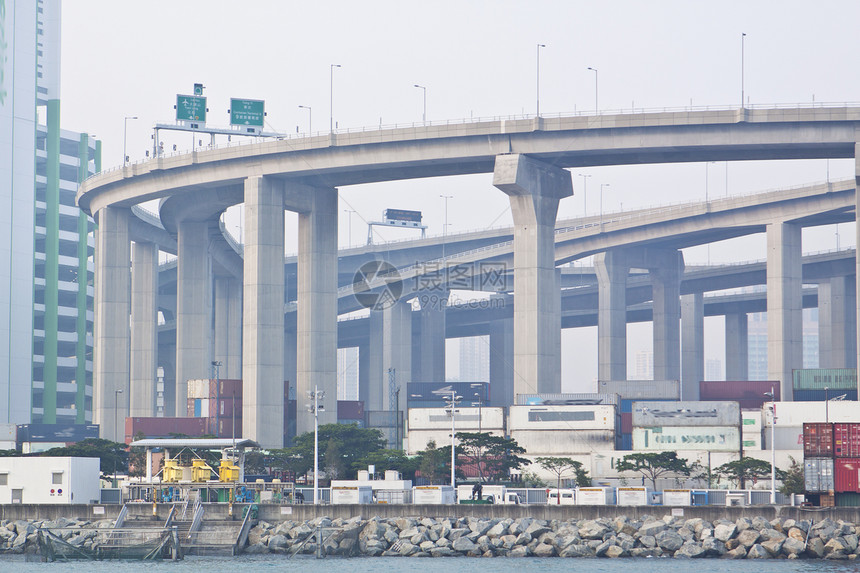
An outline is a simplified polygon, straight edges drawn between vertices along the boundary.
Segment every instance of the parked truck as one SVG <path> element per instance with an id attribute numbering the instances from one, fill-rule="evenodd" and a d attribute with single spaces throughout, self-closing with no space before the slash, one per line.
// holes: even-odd
<path id="1" fill-rule="evenodd" d="M 523 503 L 518 494 L 512 492 L 508 492 L 506 486 L 494 485 L 487 485 L 479 484 L 480 488 L 470 485 L 464 485 L 458 486 L 457 491 L 458 503 L 463 504 L 498 504 L 517 505 Z"/>

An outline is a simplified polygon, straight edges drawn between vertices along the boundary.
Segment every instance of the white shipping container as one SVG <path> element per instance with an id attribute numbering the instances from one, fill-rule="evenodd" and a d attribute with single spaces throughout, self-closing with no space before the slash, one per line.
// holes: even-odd
<path id="1" fill-rule="evenodd" d="M 855 401 L 830 400 L 829 404 L 824 402 L 776 402 L 776 426 L 801 426 L 806 422 L 860 422 L 860 409 Z M 771 426 L 770 403 L 766 403 L 761 410 L 765 427 Z"/>
<path id="2" fill-rule="evenodd" d="M 457 431 L 473 432 L 497 430 L 504 433 L 504 409 L 500 407 L 457 407 L 454 420 Z M 442 406 L 438 408 L 408 408 L 408 430 L 451 430 L 451 417 Z"/>
<path id="3" fill-rule="evenodd" d="M 10 442 L 15 443 L 17 439 L 17 424 L 0 424 L 0 442 Z"/>
<path id="4" fill-rule="evenodd" d="M 407 434 L 407 454 L 414 455 L 421 451 L 426 450 L 428 442 L 432 440 L 436 443 L 437 448 L 451 445 L 451 431 L 450 427 L 446 430 L 409 430 Z M 503 430 L 489 430 L 485 429 L 482 433 L 487 433 L 496 436 L 504 436 Z M 462 430 L 458 427 L 457 432 L 469 430 Z"/>
<path id="5" fill-rule="evenodd" d="M 610 405 L 584 406 L 567 405 L 563 406 L 510 406 L 508 430 L 512 433 L 516 430 L 610 430 L 615 431 L 618 423 L 615 406 Z"/>
<path id="6" fill-rule="evenodd" d="M 738 402 L 720 401 L 677 401 L 673 402 L 661 401 L 634 401 L 632 411 L 632 423 L 634 427 L 701 426 L 738 426 L 741 422 L 740 408 Z"/>
<path id="7" fill-rule="evenodd" d="M 577 488 L 575 499 L 576 505 L 615 505 L 616 501 L 615 492 L 615 488 L 609 487 L 587 487 L 587 488 Z"/>
<path id="8" fill-rule="evenodd" d="M 432 505 L 453 504 L 456 502 L 455 497 L 455 492 L 453 487 L 449 485 L 431 485 L 427 486 L 418 486 L 413 488 L 413 504 L 420 505 Z"/>
<path id="9" fill-rule="evenodd" d="M 762 410 L 758 409 L 752 410 L 742 410 L 741 414 L 742 418 L 742 433 L 758 433 L 760 434 L 763 427 L 763 423 Z"/>
<path id="10" fill-rule="evenodd" d="M 796 426 L 788 427 L 776 426 L 773 430 L 769 427 L 763 431 L 764 449 L 789 450 L 803 450 L 803 431 L 802 426 Z M 773 432 L 773 440 L 775 447 L 771 445 L 771 436 Z"/>
<path id="11" fill-rule="evenodd" d="M 17 445 L 16 442 L 12 441 L 0 441 L 0 450 L 12 450 L 16 449 Z"/>
<path id="12" fill-rule="evenodd" d="M 616 488 L 616 493 L 617 505 L 622 506 L 642 506 L 649 505 L 651 491 L 649 488 L 641 486 L 629 486 L 627 487 L 620 487 Z"/>
<path id="13" fill-rule="evenodd" d="M 193 398 L 198 399 L 210 397 L 209 390 L 210 392 L 210 380 L 206 379 L 192 379 L 188 381 L 188 398 Z"/>
<path id="14" fill-rule="evenodd" d="M 654 427 L 644 428 L 634 427 L 632 437 L 634 450 L 652 451 L 678 451 L 685 450 L 722 451 L 740 451 L 740 435 L 738 427 L 670 427 Z"/>
<path id="15" fill-rule="evenodd" d="M 692 505 L 692 497 L 691 490 L 685 489 L 663 489 L 663 506 L 688 506 Z"/>
<path id="16" fill-rule="evenodd" d="M 594 451 L 615 450 L 615 432 L 610 430 L 574 430 L 570 431 L 554 430 L 517 430 L 510 432 L 510 436 L 522 447 L 526 449 L 527 455 L 534 456 L 561 455 L 565 456 L 578 453 L 590 453 Z"/>
<path id="17" fill-rule="evenodd" d="M 744 432 L 742 435 L 742 443 L 744 451 L 762 450 L 764 442 L 763 441 L 761 432 L 756 434 Z"/>
<path id="18" fill-rule="evenodd" d="M 331 488 L 331 505 L 348 504 L 368 504 L 373 503 L 373 494 L 371 486 L 336 486 Z"/>
<path id="19" fill-rule="evenodd" d="M 629 380 L 625 381 L 598 381 L 598 393 L 614 393 L 619 395 L 621 399 L 630 400 L 645 400 L 656 399 L 681 400 L 680 381 L 652 381 Z"/>

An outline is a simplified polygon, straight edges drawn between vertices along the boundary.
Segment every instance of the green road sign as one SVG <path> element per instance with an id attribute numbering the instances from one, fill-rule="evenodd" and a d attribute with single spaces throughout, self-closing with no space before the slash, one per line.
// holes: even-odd
<path id="1" fill-rule="evenodd" d="M 230 113 L 230 124 L 233 125 L 263 127 L 265 113 L 263 100 L 252 100 L 231 98 Z"/>
<path id="2" fill-rule="evenodd" d="M 176 121 L 197 121 L 206 123 L 206 97 L 183 95 L 177 95 L 176 112 Z"/>

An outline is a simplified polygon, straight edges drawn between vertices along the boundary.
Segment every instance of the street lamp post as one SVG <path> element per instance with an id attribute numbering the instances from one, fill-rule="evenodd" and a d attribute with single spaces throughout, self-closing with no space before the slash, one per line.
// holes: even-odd
<path id="1" fill-rule="evenodd" d="M 342 66 L 338 64 L 330 64 L 330 133 L 333 133 L 334 129 L 333 114 L 333 72 L 334 68 L 341 68 Z"/>
<path id="2" fill-rule="evenodd" d="M 611 184 L 601 183 L 600 188 L 600 220 L 601 232 L 603 228 L 603 191 L 604 187 L 608 187 Z"/>
<path id="3" fill-rule="evenodd" d="M 136 120 L 139 118 L 136 116 L 124 116 L 124 130 L 123 153 L 123 167 L 127 164 L 128 160 L 127 151 L 127 122 L 130 118 L 132 120 Z"/>
<path id="4" fill-rule="evenodd" d="M 351 215 L 357 211 L 349 209 L 344 209 L 344 210 L 348 215 L 348 247 L 352 248 L 351 247 Z"/>
<path id="5" fill-rule="evenodd" d="M 305 109 L 307 109 L 309 114 L 308 125 L 308 136 L 310 136 L 312 132 L 312 106 L 298 105 L 298 108 Z"/>
<path id="6" fill-rule="evenodd" d="M 775 505 L 776 499 L 775 492 L 776 494 L 775 485 L 776 480 L 775 467 L 775 424 L 776 420 L 775 407 L 775 389 L 772 385 L 771 391 L 764 394 L 765 396 L 770 398 L 771 402 L 771 475 L 771 504 Z"/>
<path id="7" fill-rule="evenodd" d="M 451 422 L 451 486 L 456 493 L 455 470 L 456 457 L 455 450 L 455 418 L 456 406 L 461 397 L 457 396 L 455 391 L 452 390 L 449 397 L 446 392 L 444 398 L 446 405 L 450 408 Z"/>
<path id="8" fill-rule="evenodd" d="M 745 75 L 744 71 L 745 61 L 744 52 L 744 48 L 746 33 L 742 33 L 742 37 L 741 38 L 742 42 L 741 59 L 741 108 L 744 108 L 745 105 L 744 100 L 745 94 L 744 87 Z"/>
<path id="9" fill-rule="evenodd" d="M 308 410 L 313 413 L 314 417 L 314 491 L 313 495 L 314 499 L 314 505 L 319 505 L 319 489 L 318 480 L 319 474 L 318 453 L 318 443 L 319 439 L 318 432 L 318 414 L 320 410 L 324 410 L 324 406 L 319 405 L 319 399 L 324 397 L 324 392 L 319 391 L 315 384 L 314 390 L 308 393 L 308 398 L 313 400 L 313 404 L 308 404 Z"/>
<path id="10" fill-rule="evenodd" d="M 595 113 L 597 113 L 599 108 L 598 103 L 598 69 L 591 67 L 586 68 L 592 71 L 595 73 Z"/>
<path id="11" fill-rule="evenodd" d="M 536 115 L 539 119 L 540 115 L 540 49 L 547 47 L 543 44 L 538 43 L 536 48 L 537 54 L 536 81 Z"/>
<path id="12" fill-rule="evenodd" d="M 427 90 L 426 86 L 423 86 L 418 84 L 414 84 L 414 87 L 423 90 L 423 104 L 422 123 L 426 125 L 426 112 L 427 94 Z"/>
<path id="13" fill-rule="evenodd" d="M 586 195 L 587 187 L 587 179 L 593 176 L 589 174 L 581 174 L 580 172 L 579 176 L 583 178 L 583 194 L 584 206 L 583 217 L 587 216 L 587 193 Z"/>
<path id="14" fill-rule="evenodd" d="M 442 252 L 443 266 L 446 261 L 446 241 L 448 222 L 448 200 L 454 197 L 453 196 L 445 195 L 440 195 L 440 197 L 444 199 L 444 216 L 443 233 Z"/>

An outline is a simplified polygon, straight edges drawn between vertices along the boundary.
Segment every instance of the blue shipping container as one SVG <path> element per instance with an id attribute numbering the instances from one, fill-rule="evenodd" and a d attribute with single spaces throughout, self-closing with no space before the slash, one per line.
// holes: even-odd
<path id="1" fill-rule="evenodd" d="M 844 400 L 853 401 L 857 401 L 857 390 L 831 389 L 826 392 L 823 390 L 803 390 L 793 389 L 793 397 L 794 401 L 824 401 L 827 399 L 833 399 L 844 395 Z"/>
<path id="2" fill-rule="evenodd" d="M 632 450 L 633 448 L 632 438 L 632 434 L 620 434 L 621 439 L 620 442 L 620 449 L 626 451 Z"/>

